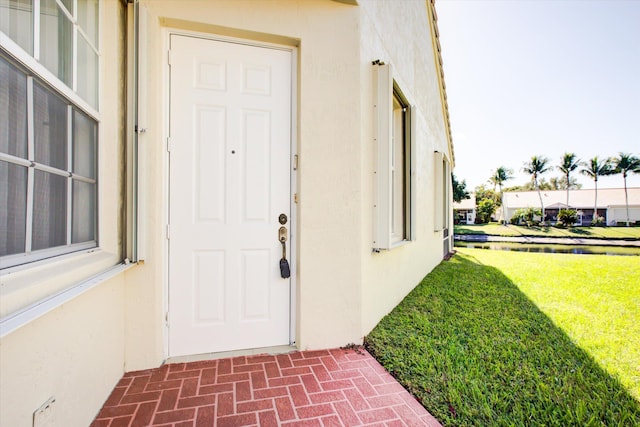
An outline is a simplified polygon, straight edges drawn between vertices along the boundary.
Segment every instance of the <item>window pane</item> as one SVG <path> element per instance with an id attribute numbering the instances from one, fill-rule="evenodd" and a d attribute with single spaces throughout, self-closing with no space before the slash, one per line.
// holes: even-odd
<path id="1" fill-rule="evenodd" d="M 78 111 L 74 110 L 73 143 L 73 172 L 88 178 L 96 179 L 96 150 L 97 128 L 96 122 Z"/>
<path id="2" fill-rule="evenodd" d="M 35 179 L 33 209 L 33 225 L 32 250 L 44 249 L 64 245 L 66 244 L 67 228 L 67 178 L 49 173 L 35 170 Z"/>
<path id="3" fill-rule="evenodd" d="M 98 0 L 78 0 L 78 22 L 81 28 L 95 47 L 98 48 L 98 5 Z"/>
<path id="4" fill-rule="evenodd" d="M 67 104 L 58 96 L 39 85 L 34 83 L 34 117 L 35 139 L 35 161 L 41 163 L 67 171 Z"/>
<path id="5" fill-rule="evenodd" d="M 443 219 L 442 226 L 443 230 L 448 228 L 448 222 L 449 218 L 448 213 L 448 207 L 449 201 L 448 190 L 450 179 L 450 175 L 448 171 L 448 164 L 446 160 L 443 160 L 443 165 L 442 169 L 443 175 L 442 179 L 443 187 L 442 193 L 443 193 L 442 207 L 443 211 L 442 217 Z"/>
<path id="6" fill-rule="evenodd" d="M 27 158 L 27 108 L 26 75 L 21 72 L 0 56 L 0 152 L 24 158 Z"/>
<path id="7" fill-rule="evenodd" d="M 73 43 L 73 26 L 66 16 L 59 8 L 54 0 L 42 0 L 40 5 L 41 9 L 40 14 L 40 62 L 44 65 L 62 81 L 72 89 Z"/>
<path id="8" fill-rule="evenodd" d="M 91 105 L 97 108 L 98 92 L 98 56 L 81 35 L 78 35 L 78 57 L 77 64 L 78 68 L 77 85 L 77 93 Z"/>
<path id="9" fill-rule="evenodd" d="M 27 168 L 6 162 L 0 161 L 0 206 L 3 206 L 0 210 L 0 256 L 21 253 L 25 252 L 26 214 L 27 172 Z"/>
<path id="10" fill-rule="evenodd" d="M 405 203 L 406 197 L 406 169 L 405 171 L 406 157 L 405 149 L 406 143 L 406 139 L 404 125 L 404 119 L 405 111 L 399 99 L 395 95 L 393 101 L 392 132 L 393 140 L 391 168 L 391 187 L 392 194 L 391 199 L 393 204 L 391 214 L 392 242 L 396 243 L 406 238 L 406 226 L 405 222 L 406 214 L 406 207 Z"/>
<path id="11" fill-rule="evenodd" d="M 32 56 L 33 54 L 33 13 L 32 0 L 0 0 L 0 30 L 6 34 L 23 49 Z"/>
<path id="12" fill-rule="evenodd" d="M 96 240 L 95 231 L 96 193 L 96 186 L 93 184 L 73 180 L 73 197 L 72 228 L 72 243 L 78 243 Z"/>

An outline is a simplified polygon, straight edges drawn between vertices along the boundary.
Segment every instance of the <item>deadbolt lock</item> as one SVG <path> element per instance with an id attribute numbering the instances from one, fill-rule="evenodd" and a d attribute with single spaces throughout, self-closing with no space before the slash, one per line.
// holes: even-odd
<path id="1" fill-rule="evenodd" d="M 287 234 L 287 228 L 285 227 L 280 227 L 278 233 L 278 240 L 281 242 L 286 242 L 288 238 Z"/>
<path id="2" fill-rule="evenodd" d="M 283 225 L 287 223 L 288 219 L 286 214 L 283 213 L 279 215 L 279 219 L 278 219 L 280 224 Z"/>

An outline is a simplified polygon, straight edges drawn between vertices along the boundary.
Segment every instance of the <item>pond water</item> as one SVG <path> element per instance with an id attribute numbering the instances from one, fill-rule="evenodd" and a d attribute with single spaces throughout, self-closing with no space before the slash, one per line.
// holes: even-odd
<path id="1" fill-rule="evenodd" d="M 640 247 L 597 246 L 588 246 L 541 244 L 502 242 L 477 242 L 455 241 L 454 247 L 474 248 L 498 250 L 551 253 L 589 254 L 627 256 L 640 256 Z"/>

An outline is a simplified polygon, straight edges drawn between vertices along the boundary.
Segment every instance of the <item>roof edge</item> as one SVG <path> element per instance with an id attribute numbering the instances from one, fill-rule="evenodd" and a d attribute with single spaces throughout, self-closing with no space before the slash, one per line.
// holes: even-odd
<path id="1" fill-rule="evenodd" d="M 441 52 L 441 46 L 439 40 L 439 33 L 437 23 L 437 14 L 435 8 L 435 0 L 426 0 L 427 6 L 427 12 L 431 35 L 431 39 L 434 55 L 434 59 L 439 85 L 443 116 L 444 117 L 446 132 L 449 147 L 449 153 L 451 160 L 452 166 L 455 166 L 455 159 L 451 129 L 449 109 L 444 78 L 443 63 Z"/>

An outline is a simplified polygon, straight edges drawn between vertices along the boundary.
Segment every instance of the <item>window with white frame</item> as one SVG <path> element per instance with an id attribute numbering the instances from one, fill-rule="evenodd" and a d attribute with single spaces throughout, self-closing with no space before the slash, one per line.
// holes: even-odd
<path id="1" fill-rule="evenodd" d="M 442 170 L 442 195 L 443 197 L 441 202 L 442 216 L 442 229 L 446 232 L 444 237 L 448 237 L 449 231 L 449 223 L 450 201 L 450 197 L 451 175 L 449 164 L 447 159 L 443 155 Z"/>
<path id="2" fill-rule="evenodd" d="M 375 68 L 375 131 L 376 153 L 375 176 L 376 198 L 374 208 L 374 236 L 373 243 L 374 249 L 389 249 L 403 242 L 414 240 L 414 228 L 412 222 L 415 217 L 414 210 L 415 187 L 412 177 L 415 170 L 415 151 L 414 147 L 415 131 L 415 108 L 410 104 L 397 81 L 393 79 L 391 65 L 376 63 Z"/>
<path id="3" fill-rule="evenodd" d="M 391 189 L 392 193 L 391 198 L 391 243 L 394 244 L 407 239 L 409 223 L 408 209 L 410 202 L 408 198 L 410 191 L 410 175 L 409 177 L 410 167 L 409 161 L 411 157 L 410 148 L 406 126 L 408 122 L 407 118 L 409 105 L 402 95 L 396 85 L 394 85 L 393 98 L 392 127 L 392 158 L 390 163 L 391 169 Z"/>
<path id="4" fill-rule="evenodd" d="M 447 158 L 442 152 L 435 151 L 434 154 L 434 208 L 434 232 L 445 231 L 443 237 L 447 238 L 450 225 L 449 212 L 451 212 L 451 167 Z"/>
<path id="5" fill-rule="evenodd" d="M 447 256 L 451 250 L 451 238 L 452 240 L 450 225 L 451 199 L 451 191 L 452 179 L 449 162 L 446 158 L 443 158 L 442 173 L 443 174 L 442 181 L 443 189 L 442 187 L 443 198 L 441 202 L 443 211 L 442 215 L 443 221 L 442 225 L 443 231 L 443 257 Z"/>
<path id="6" fill-rule="evenodd" d="M 0 0 L 0 207 L 0 261 L 3 268 L 97 246 L 98 84 L 98 0 Z"/>

